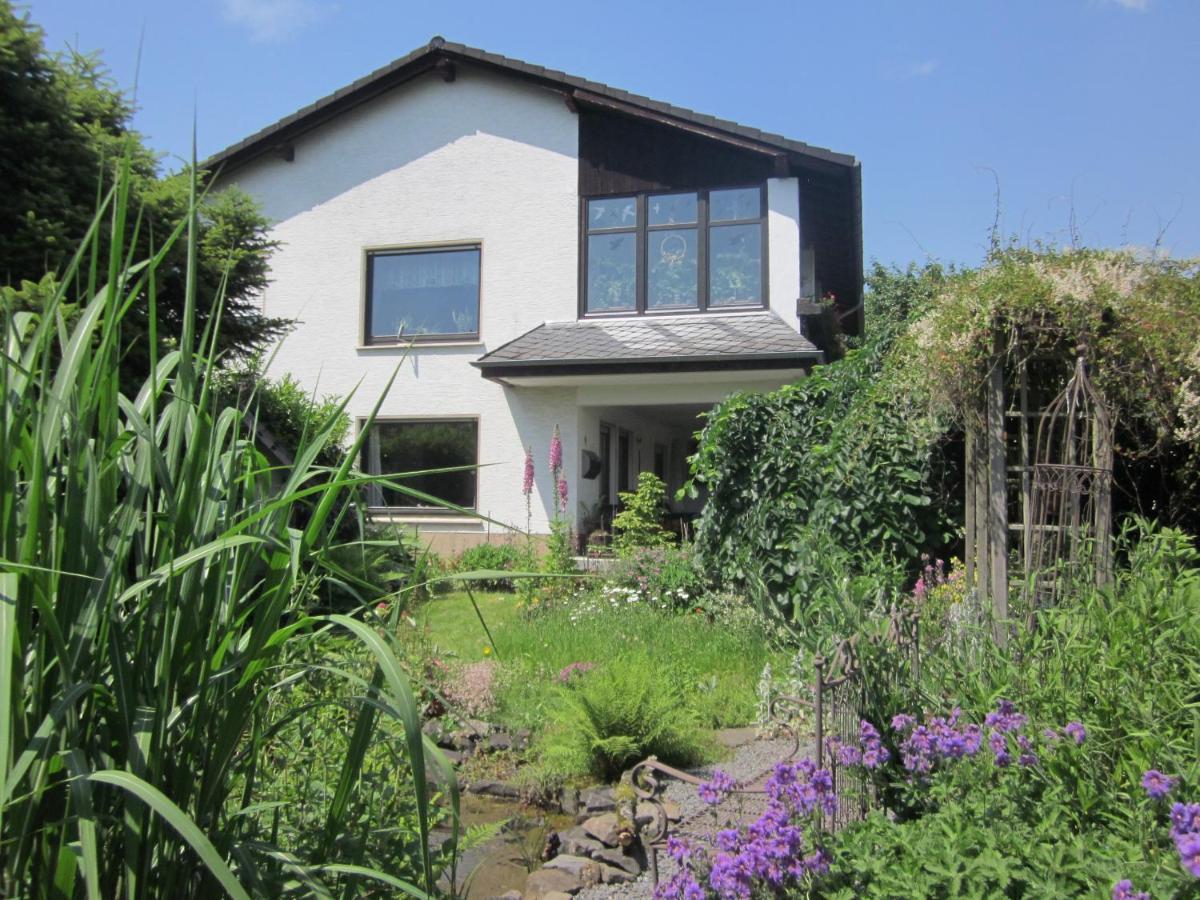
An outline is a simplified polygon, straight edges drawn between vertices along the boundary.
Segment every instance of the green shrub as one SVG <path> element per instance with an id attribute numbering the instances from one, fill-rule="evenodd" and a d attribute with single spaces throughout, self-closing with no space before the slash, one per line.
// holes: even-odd
<path id="1" fill-rule="evenodd" d="M 613 520 L 614 543 L 619 555 L 625 556 L 640 548 L 666 547 L 674 542 L 673 536 L 661 527 L 666 511 L 666 492 L 664 482 L 653 473 L 647 471 L 639 474 L 637 488 L 635 492 L 621 492 L 619 496 L 623 507 Z"/>
<path id="2" fill-rule="evenodd" d="M 481 571 L 529 571 L 533 565 L 527 550 L 512 543 L 485 543 L 473 546 L 462 552 L 454 563 L 454 570 L 458 572 Z M 474 583 L 484 590 L 512 590 L 515 584 L 511 578 L 496 577 L 482 579 Z"/>
<path id="3" fill-rule="evenodd" d="M 274 452 L 294 456 L 299 448 L 306 443 L 306 437 L 319 432 L 327 422 L 332 423 L 329 439 L 318 454 L 318 461 L 327 466 L 337 466 L 345 452 L 345 443 L 351 431 L 351 420 L 342 407 L 341 398 L 333 396 L 318 397 L 303 389 L 290 372 L 275 381 L 263 375 L 263 360 L 260 355 L 246 360 L 239 368 L 220 370 L 214 384 L 222 402 L 250 411 L 259 439 L 271 440 Z"/>
<path id="4" fill-rule="evenodd" d="M 695 712 L 675 679 L 668 677 L 648 653 L 630 653 L 572 679 L 572 683 L 561 690 L 560 701 L 554 708 L 538 750 L 542 766 L 551 774 L 567 777 L 587 774 L 607 780 L 615 779 L 627 767 L 651 754 L 670 765 L 691 766 L 703 761 L 712 752 Z"/>
<path id="5" fill-rule="evenodd" d="M 319 606 L 325 610 L 352 611 L 383 601 L 404 608 L 424 597 L 425 591 L 421 588 L 429 561 L 408 532 L 396 527 L 367 525 L 362 539 L 326 544 L 320 557 L 327 573 L 318 586 Z"/>
<path id="6" fill-rule="evenodd" d="M 933 633 L 942 637 L 924 645 L 921 682 L 907 685 L 894 677 L 900 662 L 866 639 L 859 642 L 868 679 L 868 715 L 885 732 L 893 714 L 962 707 L 966 719 L 978 722 L 1003 697 L 1029 718 L 1038 762 L 1032 766 L 995 767 L 985 743 L 980 758 L 937 767 L 926 781 L 896 769 L 878 778 L 896 820 L 880 815 L 840 833 L 834 845 L 836 878 L 829 890 L 833 896 L 894 896 L 902 883 L 917 895 L 1100 896 L 1125 877 L 1153 896 L 1193 896 L 1200 883 L 1184 877 L 1168 835 L 1165 804 L 1149 801 L 1140 785 L 1143 773 L 1153 768 L 1179 777 L 1174 799 L 1193 802 L 1200 797 L 1200 693 L 1200 618 L 1200 555 L 1188 535 L 1140 522 L 1127 523 L 1118 542 L 1118 556 L 1127 559 L 1111 589 L 1079 588 L 1015 629 L 1006 648 L 995 645 L 987 620 L 957 619 L 955 609 L 973 602 L 954 579 L 934 580 L 926 616 L 946 611 Z M 1080 748 L 1061 737 L 1039 737 L 1044 726 L 1059 728 L 1069 721 L 1082 722 L 1088 735 Z"/>
<path id="7" fill-rule="evenodd" d="M 634 547 L 625 552 L 611 574 L 612 582 L 636 589 L 664 607 L 680 610 L 693 610 L 708 586 L 696 560 L 694 551 L 690 543 L 677 547 Z"/>

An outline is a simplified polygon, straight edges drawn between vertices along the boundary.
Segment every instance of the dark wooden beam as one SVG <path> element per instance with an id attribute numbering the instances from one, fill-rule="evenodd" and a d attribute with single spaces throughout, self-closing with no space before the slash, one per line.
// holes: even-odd
<path id="1" fill-rule="evenodd" d="M 564 94 L 564 99 L 566 107 L 572 114 L 578 114 L 580 108 L 578 103 L 575 98 L 571 93 Z"/>
<path id="2" fill-rule="evenodd" d="M 295 147 L 290 141 L 276 146 L 276 152 L 277 156 L 287 162 L 293 162 L 295 158 Z"/>
<path id="3" fill-rule="evenodd" d="M 444 82 L 449 83 L 456 81 L 457 70 L 455 63 L 447 59 L 443 58 L 438 60 L 434 66 L 435 71 L 438 73 Z"/>
<path id="4" fill-rule="evenodd" d="M 666 114 L 655 112 L 635 105 L 577 88 L 573 93 L 574 100 L 580 104 L 617 112 L 640 119 L 675 128 L 717 141 L 775 158 L 788 155 L 781 154 L 778 148 L 735 136 L 721 130 L 697 124 Z"/>

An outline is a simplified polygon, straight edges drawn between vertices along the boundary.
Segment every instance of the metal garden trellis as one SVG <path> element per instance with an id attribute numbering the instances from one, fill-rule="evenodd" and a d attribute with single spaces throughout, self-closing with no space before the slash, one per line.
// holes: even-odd
<path id="1" fill-rule="evenodd" d="M 1009 625 L 1010 566 L 1024 579 L 1023 599 L 1030 609 L 1057 601 L 1066 582 L 1088 575 L 1101 585 L 1111 579 L 1112 425 L 1106 404 L 1093 385 L 1088 373 L 1088 347 L 1080 343 L 1073 353 L 1034 354 L 1032 347 L 1046 347 L 1046 340 L 1024 342 L 1019 329 L 1012 343 L 1017 352 L 1007 353 L 1004 331 L 995 327 L 987 377 L 974 408 L 966 411 L 965 456 L 965 574 L 981 607 L 991 609 L 994 641 L 1003 646 L 1007 641 Z"/>

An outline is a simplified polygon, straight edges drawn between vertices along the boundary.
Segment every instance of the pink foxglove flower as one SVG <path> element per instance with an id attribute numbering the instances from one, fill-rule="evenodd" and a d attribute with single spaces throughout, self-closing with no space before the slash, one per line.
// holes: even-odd
<path id="1" fill-rule="evenodd" d="M 550 446 L 549 459 L 549 466 L 552 473 L 557 473 L 561 470 L 563 462 L 563 452 L 559 429 L 558 425 L 555 426 Z"/>
<path id="2" fill-rule="evenodd" d="M 533 488 L 535 475 L 532 448 L 527 447 L 524 465 L 523 482 L 522 492 L 526 497 L 530 496 Z"/>
<path id="3" fill-rule="evenodd" d="M 566 479 L 560 477 L 557 483 L 557 488 L 558 500 L 560 512 L 565 513 L 567 509 L 568 497 L 568 485 Z"/>

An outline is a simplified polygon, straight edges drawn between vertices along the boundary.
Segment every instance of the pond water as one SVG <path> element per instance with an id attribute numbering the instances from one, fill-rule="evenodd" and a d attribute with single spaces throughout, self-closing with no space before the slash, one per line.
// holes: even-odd
<path id="1" fill-rule="evenodd" d="M 498 836 L 463 853 L 459 861 L 456 877 L 458 894 L 472 900 L 496 896 L 511 890 L 521 890 L 529 872 L 541 866 L 541 856 L 547 836 L 555 831 L 568 829 L 575 824 L 572 816 L 545 811 L 519 802 L 464 793 L 459 800 L 464 829 L 479 825 L 507 822 Z M 448 832 L 437 831 L 434 835 L 435 843 L 449 836 Z"/>

